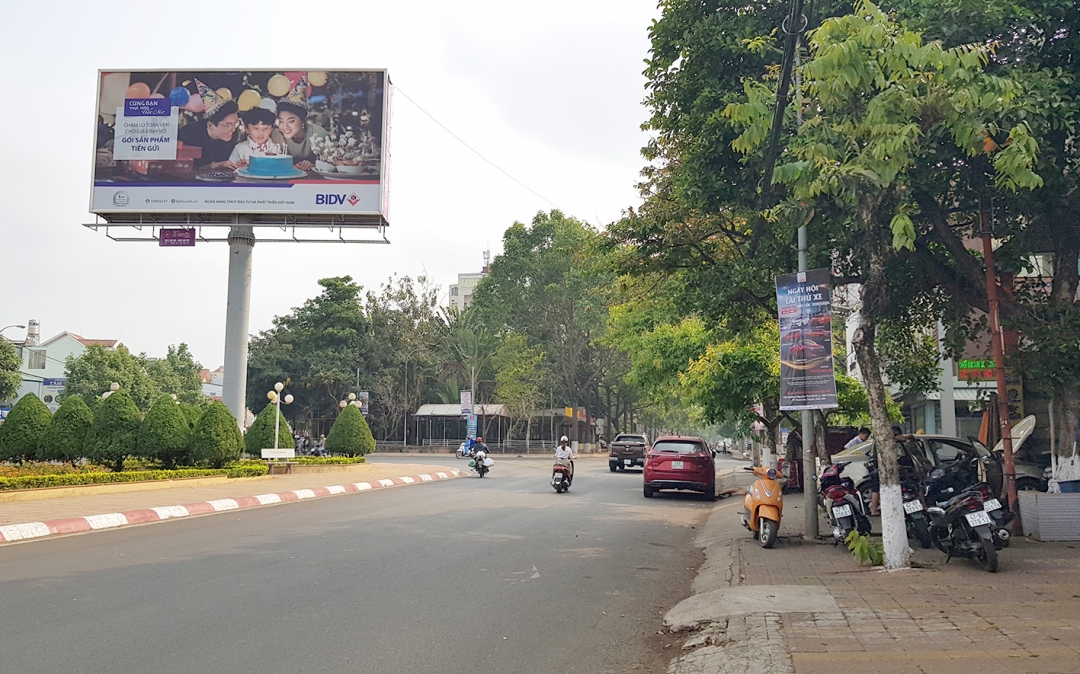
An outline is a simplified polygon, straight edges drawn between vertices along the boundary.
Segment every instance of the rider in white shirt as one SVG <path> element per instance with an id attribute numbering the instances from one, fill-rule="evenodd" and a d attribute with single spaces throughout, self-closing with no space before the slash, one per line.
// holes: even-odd
<path id="1" fill-rule="evenodd" d="M 573 463 L 574 454 L 572 449 L 569 445 L 569 441 L 567 436 L 561 436 L 560 443 L 555 450 L 555 457 L 557 461 L 560 460 L 568 462 L 570 467 L 570 477 L 572 480 L 574 473 L 574 461 Z"/>

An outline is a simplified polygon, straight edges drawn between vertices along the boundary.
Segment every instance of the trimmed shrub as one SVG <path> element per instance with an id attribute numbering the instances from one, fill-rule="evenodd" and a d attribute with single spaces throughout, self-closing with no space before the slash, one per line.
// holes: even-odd
<path id="1" fill-rule="evenodd" d="M 259 414 L 244 436 L 245 447 L 247 454 L 257 457 L 261 457 L 261 449 L 274 447 L 274 437 L 275 415 L 279 415 L 278 448 L 295 448 L 295 442 L 290 428 L 284 416 L 278 412 L 275 404 L 270 402 Z"/>
<path id="2" fill-rule="evenodd" d="M 136 452 L 140 457 L 159 460 L 166 469 L 172 469 L 178 465 L 190 465 L 190 452 L 189 447 L 192 429 L 179 404 L 169 394 L 160 397 L 151 407 L 142 423 L 137 443 Z"/>
<path id="3" fill-rule="evenodd" d="M 360 409 L 352 405 L 348 405 L 340 414 L 333 425 L 326 439 L 325 447 L 328 452 L 350 456 L 365 455 L 375 450 L 375 441 L 368 425 Z"/>
<path id="4" fill-rule="evenodd" d="M 24 460 L 36 458 L 38 447 L 51 418 L 51 413 L 46 405 L 33 393 L 28 393 L 18 400 L 11 409 L 6 420 L 0 426 L 0 461 L 6 460 L 20 463 Z"/>
<path id="5" fill-rule="evenodd" d="M 201 406 L 193 405 L 182 401 L 178 404 L 180 409 L 188 423 L 190 431 L 193 431 L 206 408 Z"/>
<path id="6" fill-rule="evenodd" d="M 225 475 L 229 478 L 258 477 L 267 474 L 267 468 L 265 464 L 261 466 L 246 465 L 242 466 L 232 466 L 216 469 L 191 469 L 144 471 L 75 473 L 19 476 L 21 477 L 0 478 L 0 491 L 51 487 L 163 480 Z"/>
<path id="7" fill-rule="evenodd" d="M 204 412 L 192 434 L 190 446 L 192 462 L 196 465 L 203 465 L 219 468 L 239 459 L 244 449 L 244 440 L 236 421 L 226 406 L 221 401 L 215 401 Z"/>
<path id="8" fill-rule="evenodd" d="M 69 396 L 64 399 L 55 415 L 51 419 L 39 444 L 38 457 L 46 461 L 61 461 L 73 463 L 85 455 L 86 438 L 93 422 L 93 414 L 84 401 L 78 396 Z"/>
<path id="9" fill-rule="evenodd" d="M 366 458 L 362 456 L 350 457 L 345 457 L 341 456 L 333 457 L 299 456 L 289 459 L 290 462 L 300 465 L 346 465 L 357 464 L 366 462 Z"/>
<path id="10" fill-rule="evenodd" d="M 86 439 L 86 457 L 98 463 L 109 465 L 115 472 L 123 471 L 124 460 L 135 451 L 142 421 L 142 417 L 131 397 L 124 389 L 113 392 L 95 407 L 93 423 Z"/>

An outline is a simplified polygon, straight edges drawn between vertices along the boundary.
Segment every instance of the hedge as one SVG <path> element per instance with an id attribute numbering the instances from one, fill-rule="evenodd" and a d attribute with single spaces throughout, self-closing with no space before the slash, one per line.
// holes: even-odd
<path id="1" fill-rule="evenodd" d="M 116 472 L 122 471 L 124 460 L 135 451 L 142 422 L 142 416 L 129 393 L 122 389 L 113 392 L 104 400 L 97 404 L 94 413 L 94 420 L 86 439 L 86 457 L 95 462 L 109 465 Z"/>
<path id="2" fill-rule="evenodd" d="M 72 395 L 65 398 L 56 413 L 52 418 L 39 443 L 38 458 L 43 460 L 74 461 L 84 456 L 85 452 L 86 437 L 93 422 L 93 415 L 90 409 L 79 396 Z"/>
<path id="3" fill-rule="evenodd" d="M 366 463 L 366 458 L 362 456 L 358 457 L 326 457 L 300 456 L 287 460 L 293 463 L 300 465 L 344 465 Z"/>
<path id="4" fill-rule="evenodd" d="M 328 452 L 349 456 L 364 455 L 375 450 L 375 441 L 368 425 L 359 408 L 353 405 L 347 405 L 335 421 L 326 440 L 325 447 Z"/>
<path id="5" fill-rule="evenodd" d="M 141 457 L 158 460 L 168 469 L 181 465 L 190 465 L 190 455 L 189 446 L 192 428 L 177 401 L 170 396 L 164 395 L 154 402 L 142 423 L 137 442 L 136 454 Z"/>
<path id="6" fill-rule="evenodd" d="M 28 393 L 18 400 L 12 407 L 6 420 L 0 426 L 0 461 L 7 460 L 19 462 L 36 457 L 39 443 L 51 419 L 51 413 L 46 405 L 33 393 Z"/>
<path id="7" fill-rule="evenodd" d="M 288 423 L 283 414 L 279 413 L 274 403 L 269 403 L 259 414 L 244 436 L 245 447 L 247 454 L 256 457 L 261 457 L 261 449 L 274 447 L 274 436 L 275 416 L 278 416 L 278 448 L 295 448 L 295 441 Z"/>
<path id="8" fill-rule="evenodd" d="M 215 469 L 190 469 L 143 471 L 57 474 L 45 475 L 35 475 L 7 478 L 0 478 L 0 491 L 51 487 L 149 481 L 225 475 L 230 478 L 255 477 L 267 474 L 267 466 L 244 465 Z"/>

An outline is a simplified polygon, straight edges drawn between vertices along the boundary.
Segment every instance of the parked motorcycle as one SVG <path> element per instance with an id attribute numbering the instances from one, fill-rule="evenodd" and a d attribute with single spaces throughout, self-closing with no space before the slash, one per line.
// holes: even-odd
<path id="1" fill-rule="evenodd" d="M 482 479 L 494 464 L 494 461 L 487 456 L 487 451 L 478 448 L 474 453 L 474 459 L 470 460 L 469 466 L 475 470 Z"/>
<path id="2" fill-rule="evenodd" d="M 929 529 L 929 524 L 925 511 L 925 506 L 922 499 L 923 481 L 919 478 L 920 473 L 915 469 L 906 470 L 901 466 L 901 488 L 907 533 L 907 537 L 916 539 L 924 550 L 930 548 L 933 544 Z M 868 476 L 872 485 L 878 485 L 879 476 L 875 459 L 869 459 L 867 463 Z M 864 501 L 864 506 L 870 505 Z"/>
<path id="3" fill-rule="evenodd" d="M 741 517 L 743 526 L 752 532 L 763 548 L 772 548 L 777 540 L 783 505 L 782 487 L 775 469 L 758 466 L 743 468 L 745 470 L 753 472 L 759 479 L 749 486 L 744 501 L 744 509 Z"/>
<path id="4" fill-rule="evenodd" d="M 835 543 L 845 542 L 851 531 L 855 530 L 864 535 L 869 535 L 871 527 L 864 502 L 851 479 L 842 475 L 844 468 L 851 462 L 840 462 L 826 467 L 819 478 L 819 503 L 827 512 Z"/>
<path id="5" fill-rule="evenodd" d="M 984 570 L 992 573 L 998 570 L 997 552 L 1008 544 L 1009 530 L 998 526 L 998 521 L 1007 522 L 1012 514 L 994 515 L 1003 509 L 999 500 L 991 497 L 989 487 L 984 483 L 979 483 L 951 498 L 942 505 L 928 506 L 927 511 L 931 521 L 930 531 L 934 544 L 950 558 L 957 556 L 977 559 Z"/>
<path id="6" fill-rule="evenodd" d="M 571 485 L 572 479 L 571 465 L 569 460 L 561 459 L 557 459 L 554 465 L 551 484 L 557 493 L 563 493 L 567 491 Z"/>

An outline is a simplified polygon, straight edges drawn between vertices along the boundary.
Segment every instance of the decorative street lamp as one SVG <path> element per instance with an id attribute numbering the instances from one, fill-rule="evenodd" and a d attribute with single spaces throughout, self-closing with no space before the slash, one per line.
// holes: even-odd
<path id="1" fill-rule="evenodd" d="M 267 398 L 276 405 L 274 444 L 274 450 L 277 450 L 279 445 L 280 411 L 280 407 L 282 400 L 282 396 L 280 394 L 285 385 L 278 381 L 274 386 L 274 390 L 267 393 Z M 286 394 L 283 398 L 287 405 L 293 403 L 294 397 L 290 394 Z"/>
<path id="2" fill-rule="evenodd" d="M 101 397 L 102 399 L 106 399 L 120 388 L 120 384 L 116 382 L 111 382 L 109 390 L 104 392 Z"/>

